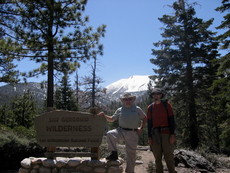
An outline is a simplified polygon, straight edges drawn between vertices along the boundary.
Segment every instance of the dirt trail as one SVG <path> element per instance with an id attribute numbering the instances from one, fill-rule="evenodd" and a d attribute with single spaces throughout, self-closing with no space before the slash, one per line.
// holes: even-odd
<path id="1" fill-rule="evenodd" d="M 136 161 L 135 172 L 136 173 L 148 173 L 147 169 L 149 162 L 154 162 L 154 158 L 152 152 L 145 148 L 138 150 L 137 151 L 137 156 L 138 160 Z M 126 166 L 125 162 L 122 166 L 123 166 L 123 168 L 124 170 Z M 123 172 L 125 173 L 125 170 Z"/>
<path id="2" fill-rule="evenodd" d="M 153 168 L 153 164 L 149 163 L 151 162 L 154 163 L 154 157 L 151 151 L 150 151 L 145 148 L 139 148 L 139 150 L 137 150 L 137 157 L 138 159 L 136 163 L 135 169 L 135 173 L 151 173 L 149 172 L 148 171 L 147 169 L 150 165 L 150 168 Z M 177 173 L 201 173 L 206 171 L 204 170 L 198 170 L 187 168 L 180 167 L 176 167 L 176 169 Z M 215 173 L 230 173 L 230 168 L 218 168 Z M 164 173 L 168 173 L 167 168 L 165 164 L 165 162 L 163 162 L 164 166 Z M 228 157 L 223 159 L 228 159 L 229 163 L 229 167 L 230 165 L 230 158 Z M 123 167 L 124 170 L 126 166 L 125 163 L 122 165 Z M 154 170 L 152 173 L 155 173 Z M 125 171 L 122 172 L 125 173 Z"/>

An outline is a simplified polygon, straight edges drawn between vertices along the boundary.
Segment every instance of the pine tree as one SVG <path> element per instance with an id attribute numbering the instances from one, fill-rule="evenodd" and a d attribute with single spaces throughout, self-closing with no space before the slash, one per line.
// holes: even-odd
<path id="1" fill-rule="evenodd" d="M 173 4 L 174 14 L 172 15 L 165 15 L 159 19 L 164 25 L 162 36 L 163 40 L 153 44 L 155 47 L 161 49 L 153 49 L 152 53 L 156 57 L 150 60 L 150 61 L 159 68 L 153 69 L 157 76 L 155 76 L 157 87 L 161 87 L 166 90 L 169 95 L 173 97 L 173 104 L 176 110 L 175 112 L 179 122 L 177 122 L 178 126 L 177 130 L 184 144 L 190 144 L 191 149 L 196 149 L 199 143 L 197 115 L 197 107 L 196 98 L 200 98 L 197 94 L 200 86 L 204 88 L 205 82 L 209 81 L 209 77 L 213 75 L 212 61 L 217 57 L 217 49 L 218 43 L 213 38 L 215 34 L 207 29 L 212 23 L 213 19 L 204 22 L 202 19 L 195 17 L 196 12 L 193 6 L 189 4 L 185 5 L 184 1 L 180 0 Z"/>
<path id="2" fill-rule="evenodd" d="M 20 71 L 16 70 L 17 65 L 16 65 L 12 62 L 18 58 L 13 55 L 19 51 L 17 50 L 21 47 L 18 44 L 18 43 L 13 42 L 12 38 L 9 37 L 6 31 L 8 30 L 8 25 L 12 23 L 15 18 L 13 17 L 12 16 L 9 11 L 12 11 L 12 9 L 10 5 L 8 5 L 8 3 L 4 1 L 1 1 L 0 8 L 0 55 L 0 82 L 9 83 L 16 83 L 20 80 L 18 79 L 19 73 L 19 72 Z"/>
<path id="3" fill-rule="evenodd" d="M 6 104 L 2 105 L 0 107 L 0 124 L 3 124 L 9 127 L 13 127 L 15 126 L 14 115 L 12 110 L 10 106 Z"/>
<path id="4" fill-rule="evenodd" d="M 222 49 L 229 49 L 230 43 L 230 38 L 229 40 L 230 33 L 229 29 L 230 19 L 230 15 L 229 13 L 226 13 L 225 17 L 224 15 L 224 19 L 220 26 L 217 27 L 217 29 L 226 29 L 226 31 L 222 34 L 218 36 L 218 38 L 222 43 Z M 225 12 L 229 12 L 230 6 L 229 0 L 222 0 L 222 6 L 221 6 L 217 8 L 216 7 L 216 11 L 218 11 L 222 13 Z"/>
<path id="5" fill-rule="evenodd" d="M 27 128 L 29 128 L 33 126 L 34 124 L 34 119 L 37 113 L 37 110 L 35 102 L 29 90 L 22 95 L 20 96 L 16 96 L 16 98 L 12 101 L 11 106 L 11 108 L 13 112 L 14 116 L 14 122 L 15 122 L 14 126 L 23 126 Z"/>
<path id="6" fill-rule="evenodd" d="M 74 93 L 71 87 L 68 75 L 67 73 L 64 73 L 64 75 L 60 83 L 61 84 L 60 87 L 58 87 L 55 93 L 55 105 L 57 109 L 69 110 L 76 111 L 78 110 L 78 106 L 74 97 Z"/>
<path id="7" fill-rule="evenodd" d="M 19 73 L 18 69 L 17 71 L 16 69 L 16 65 L 13 63 L 14 59 L 14 58 L 7 56 L 5 56 L 1 51 L 0 54 L 0 82 L 9 83 L 16 83 L 20 80 L 18 79 Z M 1 49 L 8 45 L 9 44 L 4 41 L 5 40 L 0 40 Z"/>
<path id="8" fill-rule="evenodd" d="M 40 74 L 44 74 L 48 71 L 47 107 L 53 107 L 54 83 L 54 73 L 60 70 L 60 66 L 64 63 L 69 66 L 69 71 L 73 72 L 79 64 L 79 60 L 84 62 L 92 57 L 92 51 L 96 50 L 100 50 L 101 46 L 100 47 L 99 39 L 104 36 L 105 26 L 103 25 L 99 27 L 94 32 L 92 27 L 87 27 L 88 17 L 82 17 L 87 1 L 88 0 L 39 0 L 41 1 L 33 0 L 28 0 L 22 1 L 14 0 L 10 2 L 13 10 L 11 12 L 12 16 L 16 15 L 14 23 L 8 25 L 12 34 L 12 38 L 23 45 L 23 50 L 27 50 L 28 53 L 14 55 L 20 57 L 27 58 L 41 64 L 39 68 L 30 73 L 29 76 L 34 76 Z"/>
<path id="9" fill-rule="evenodd" d="M 230 54 L 228 50 L 229 48 L 230 42 L 229 37 L 230 39 L 230 32 L 229 28 L 230 22 L 230 14 L 226 13 L 220 26 L 217 27 L 217 29 L 223 29 L 226 31 L 225 32 L 217 37 L 217 38 L 221 43 L 221 47 L 220 47 L 223 51 L 223 53 L 225 49 L 227 53 L 222 56 L 216 63 L 218 66 L 218 70 L 216 74 L 218 78 L 214 80 L 212 85 L 210 88 L 210 93 L 212 93 L 212 100 L 214 100 L 213 109 L 216 113 L 217 117 L 216 123 L 217 121 L 217 126 L 216 130 L 218 130 L 219 134 L 217 138 L 220 149 L 229 153 L 230 153 L 230 98 Z M 230 5 L 229 0 L 222 0 L 222 5 L 219 7 L 215 9 L 221 13 L 228 12 L 230 8 Z"/>

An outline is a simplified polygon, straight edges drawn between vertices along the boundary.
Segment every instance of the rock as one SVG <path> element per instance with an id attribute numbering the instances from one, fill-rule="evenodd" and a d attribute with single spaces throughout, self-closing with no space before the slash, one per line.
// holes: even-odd
<path id="1" fill-rule="evenodd" d="M 134 163 L 139 164 L 143 164 L 143 161 L 141 160 L 136 160 L 136 162 Z"/>
<path id="2" fill-rule="evenodd" d="M 118 167 L 111 166 L 110 168 L 109 166 L 108 173 L 122 173 L 123 169 L 122 169 Z"/>
<path id="3" fill-rule="evenodd" d="M 184 166 L 188 168 L 199 169 L 206 170 L 210 172 L 215 172 L 215 170 L 212 164 L 207 159 L 195 152 L 181 149 L 180 150 L 176 150 L 174 151 L 175 165 L 178 166 L 179 164 L 183 164 Z"/>
<path id="4" fill-rule="evenodd" d="M 105 163 L 98 160 L 92 160 L 88 162 L 88 165 L 92 167 L 102 166 L 106 164 Z"/>
<path id="5" fill-rule="evenodd" d="M 91 160 L 86 158 L 82 158 L 74 157 L 76 158 L 57 157 L 53 160 L 54 159 L 38 158 L 34 158 L 30 157 L 21 161 L 22 166 L 19 170 L 19 173 L 68 173 L 72 172 L 75 173 L 79 172 L 83 173 L 122 173 L 123 167 L 121 166 L 124 161 L 123 160 L 119 158 L 119 160 L 115 161 L 108 161 L 104 158 L 105 159 L 95 160 Z"/>
<path id="6" fill-rule="evenodd" d="M 94 173 L 106 173 L 106 169 L 102 167 L 97 167 L 94 169 Z"/>
<path id="7" fill-rule="evenodd" d="M 30 169 L 24 168 L 20 168 L 18 173 L 29 173 L 30 171 Z"/>
<path id="8" fill-rule="evenodd" d="M 56 160 L 56 166 L 59 168 L 64 167 L 66 164 L 67 166 L 67 164 L 69 160 L 69 158 L 59 157 L 57 157 Z"/>
<path id="9" fill-rule="evenodd" d="M 68 164 L 70 167 L 74 167 L 79 165 L 80 163 L 81 165 L 81 160 L 80 159 L 70 158 L 68 162 Z"/>
<path id="10" fill-rule="evenodd" d="M 39 169 L 39 173 L 51 173 L 52 172 L 51 169 L 44 167 L 40 167 Z"/>
<path id="11" fill-rule="evenodd" d="M 31 166 L 31 159 L 30 158 L 26 158 L 21 161 L 21 166 L 25 168 L 30 168 Z"/>
<path id="12" fill-rule="evenodd" d="M 32 158 L 31 161 L 32 165 L 36 165 L 41 164 L 43 160 L 46 160 L 48 158 Z"/>
<path id="13" fill-rule="evenodd" d="M 42 161 L 42 164 L 46 167 L 50 168 L 55 167 L 56 161 L 51 159 L 46 159 Z"/>

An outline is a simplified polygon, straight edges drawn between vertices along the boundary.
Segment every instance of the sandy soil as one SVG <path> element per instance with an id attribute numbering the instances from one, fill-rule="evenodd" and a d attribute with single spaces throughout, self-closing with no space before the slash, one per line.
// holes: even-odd
<path id="1" fill-rule="evenodd" d="M 148 150 L 141 148 L 143 149 L 137 150 L 137 157 L 138 159 L 136 163 L 135 172 L 136 173 L 149 173 L 151 172 L 148 172 L 148 168 L 153 168 L 154 166 L 154 158 L 152 152 Z M 202 170 L 196 169 L 198 170 L 186 168 L 180 167 L 176 167 L 176 171 L 179 173 L 208 173 L 207 171 L 203 170 Z M 227 168 L 218 168 L 216 169 L 216 173 L 230 173 L 230 158 L 228 157 L 223 158 L 221 159 L 225 159 L 225 161 L 229 163 L 229 167 Z M 164 173 L 168 173 L 167 168 L 164 162 L 163 161 L 164 167 Z M 125 170 L 125 163 L 122 165 Z M 152 173 L 155 173 L 154 170 Z"/>

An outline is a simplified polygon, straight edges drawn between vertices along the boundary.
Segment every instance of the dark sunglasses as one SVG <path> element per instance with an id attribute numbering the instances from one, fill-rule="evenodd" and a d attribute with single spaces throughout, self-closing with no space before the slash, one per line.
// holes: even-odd
<path id="1" fill-rule="evenodd" d="M 150 95 L 161 95 L 163 93 L 153 93 Z"/>
<path id="2" fill-rule="evenodd" d="M 131 98 L 126 98 L 122 100 L 126 101 L 131 101 L 133 99 Z"/>

